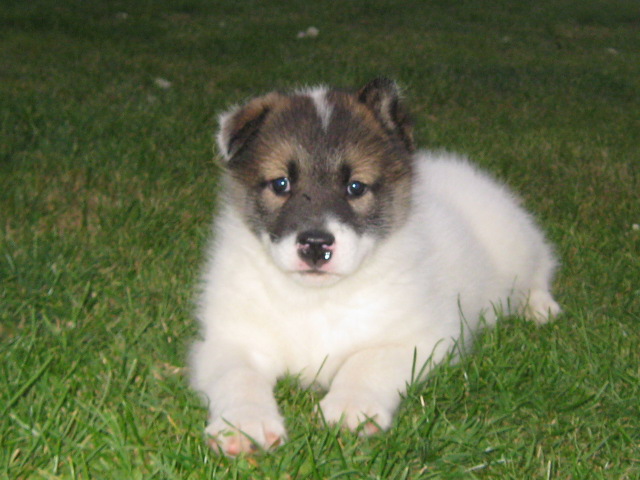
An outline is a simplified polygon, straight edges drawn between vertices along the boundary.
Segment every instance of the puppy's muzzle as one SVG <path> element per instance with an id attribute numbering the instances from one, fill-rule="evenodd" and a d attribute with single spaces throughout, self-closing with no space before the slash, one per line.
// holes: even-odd
<path id="1" fill-rule="evenodd" d="M 297 238 L 298 255 L 306 264 L 315 269 L 320 268 L 330 260 L 332 255 L 332 247 L 335 241 L 335 237 L 330 233 L 319 230 L 311 230 L 300 233 Z"/>

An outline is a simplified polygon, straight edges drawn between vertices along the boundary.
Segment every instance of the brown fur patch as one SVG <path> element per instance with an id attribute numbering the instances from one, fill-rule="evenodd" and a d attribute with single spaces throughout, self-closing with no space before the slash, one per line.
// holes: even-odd
<path id="1" fill-rule="evenodd" d="M 260 127 L 263 119 L 265 115 L 273 111 L 282 110 L 288 103 L 288 97 L 277 92 L 273 92 L 264 96 L 253 99 L 248 103 L 231 114 L 230 118 L 225 119 L 221 132 L 222 142 L 224 146 L 223 154 L 229 157 L 235 155 L 250 138 Z"/>

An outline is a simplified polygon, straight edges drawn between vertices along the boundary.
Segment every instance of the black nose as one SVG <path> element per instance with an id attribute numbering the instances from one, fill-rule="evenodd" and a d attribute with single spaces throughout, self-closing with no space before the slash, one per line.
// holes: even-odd
<path id="1" fill-rule="evenodd" d="M 330 233 L 319 230 L 311 230 L 300 233 L 297 238 L 298 246 L 298 254 L 310 267 L 319 267 L 326 263 L 330 260 L 332 253 L 330 248 L 335 241 L 335 237 Z"/>

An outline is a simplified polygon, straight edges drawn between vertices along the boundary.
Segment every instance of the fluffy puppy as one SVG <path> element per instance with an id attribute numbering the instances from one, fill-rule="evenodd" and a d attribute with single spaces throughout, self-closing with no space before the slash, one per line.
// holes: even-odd
<path id="1" fill-rule="evenodd" d="M 378 78 L 355 93 L 321 87 L 258 97 L 221 115 L 217 140 L 225 166 L 221 210 L 216 221 L 198 305 L 202 338 L 192 346 L 192 385 L 209 401 L 210 417 L 206 431 L 213 447 L 228 455 L 274 446 L 285 440 L 285 426 L 272 392 L 276 379 L 288 373 L 299 375 L 303 382 L 316 382 L 329 391 L 318 406 L 325 420 L 369 433 L 388 428 L 406 385 L 421 365 L 437 363 L 482 323 L 491 325 L 499 314 L 517 313 L 542 323 L 560 311 L 549 290 L 556 262 L 550 248 L 532 219 L 507 189 L 458 156 L 441 152 L 415 151 L 410 124 L 394 82 Z"/>

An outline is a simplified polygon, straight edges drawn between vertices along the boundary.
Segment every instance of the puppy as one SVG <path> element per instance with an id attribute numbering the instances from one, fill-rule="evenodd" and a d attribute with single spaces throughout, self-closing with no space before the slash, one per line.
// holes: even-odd
<path id="1" fill-rule="evenodd" d="M 545 322 L 561 310 L 549 292 L 556 261 L 540 230 L 507 189 L 459 157 L 443 152 L 415 151 L 411 125 L 394 82 L 378 78 L 355 93 L 321 87 L 258 97 L 221 115 L 217 140 L 225 166 L 221 211 L 216 222 L 198 306 L 202 338 L 193 345 L 191 356 L 192 385 L 209 400 L 210 416 L 206 430 L 212 447 L 228 455 L 276 446 L 286 438 L 285 426 L 272 392 L 277 379 L 288 373 L 298 375 L 304 383 L 316 382 L 329 391 L 318 406 L 325 420 L 367 434 L 389 427 L 402 393 L 422 366 L 439 362 L 482 323 L 491 325 L 500 314 L 519 313 L 537 322 Z"/>

